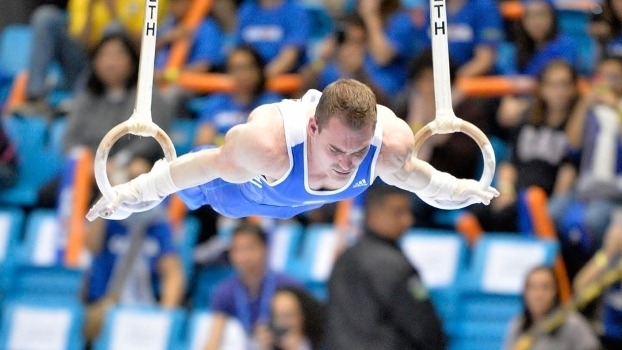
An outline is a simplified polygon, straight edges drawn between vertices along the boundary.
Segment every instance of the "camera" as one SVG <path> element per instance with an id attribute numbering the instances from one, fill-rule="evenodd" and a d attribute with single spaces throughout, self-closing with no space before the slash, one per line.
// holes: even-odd
<path id="1" fill-rule="evenodd" d="M 269 328 L 272 333 L 274 337 L 274 341 L 277 342 L 289 331 L 289 327 L 287 327 L 282 325 L 278 325 L 271 323 Z"/>

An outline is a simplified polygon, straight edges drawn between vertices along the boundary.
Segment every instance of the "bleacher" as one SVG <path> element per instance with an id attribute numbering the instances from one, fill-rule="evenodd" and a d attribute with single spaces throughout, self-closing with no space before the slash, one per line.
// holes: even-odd
<path id="1" fill-rule="evenodd" d="M 459 350 L 500 348 L 509 320 L 521 311 L 520 295 L 525 275 L 530 268 L 543 264 L 552 265 L 558 250 L 556 242 L 518 236 L 514 234 L 492 233 L 484 237 L 471 249 L 456 231 L 413 229 L 401 239 L 401 248 L 418 268 L 450 338 L 451 349 Z M 82 339 L 75 332 L 85 311 L 79 300 L 83 272 L 78 269 L 65 268 L 50 262 L 50 254 L 43 247 L 50 247 L 50 231 L 55 230 L 56 215 L 49 212 L 34 212 L 25 217 L 23 211 L 0 211 L 0 223 L 8 228 L 0 253 L 2 272 L 2 318 L 0 344 L 23 341 L 38 341 L 36 336 L 24 338 L 23 332 L 50 336 L 50 330 L 30 320 L 50 320 L 58 318 L 56 340 L 68 344 L 81 344 Z M 167 311 L 155 308 L 118 307 L 107 317 L 103 332 L 95 348 L 100 349 L 119 348 L 110 344 L 133 344 L 142 348 L 180 349 L 193 344 L 190 348 L 196 348 L 206 333 L 198 331 L 209 321 L 209 295 L 217 284 L 232 273 L 231 268 L 206 268 L 198 278 L 190 309 Z M 304 283 L 320 300 L 326 300 L 326 286 L 336 251 L 336 228 L 331 225 L 313 225 L 304 231 L 297 223 L 281 226 L 269 235 L 271 255 L 270 265 L 274 270 L 291 273 Z M 239 327 L 232 323 L 229 342 L 238 342 Z M 182 254 L 194 244 L 186 238 L 180 245 Z M 26 220 L 26 240 L 19 242 L 20 228 Z M 191 222 L 188 229 L 193 230 Z"/>
<path id="2" fill-rule="evenodd" d="M 50 121 L 45 118 L 8 115 L 2 118 L 3 125 L 19 154 L 20 179 L 14 187 L 0 192 L 0 349 L 84 349 L 84 341 L 81 331 L 85 311 L 80 299 L 84 269 L 75 263 L 67 265 L 67 244 L 75 227 L 68 227 L 68 213 L 35 208 L 38 189 L 55 176 L 75 173 L 75 163 L 63 158 L 62 137 L 66 122 L 64 117 Z M 510 318 L 522 312 L 520 295 L 525 274 L 531 267 L 542 264 L 553 265 L 559 250 L 556 242 L 513 233 L 488 233 L 471 248 L 456 230 L 412 229 L 401 241 L 402 249 L 420 272 L 449 337 L 451 350 L 500 349 Z M 107 315 L 103 331 L 93 349 L 201 349 L 205 342 L 205 331 L 212 319 L 209 310 L 210 296 L 217 284 L 232 273 L 230 266 L 215 266 L 196 271 L 192 256 L 199 229 L 196 220 L 184 216 L 176 238 L 186 279 L 193 279 L 193 289 L 188 308 L 172 310 L 142 307 L 117 307 Z M 336 225 L 312 225 L 305 229 L 299 223 L 285 223 L 270 232 L 270 265 L 274 270 L 289 273 L 304 283 L 319 300 L 327 299 L 327 281 L 339 248 Z M 0 35 L 0 101 L 10 104 L 24 97 L 13 96 L 29 55 L 30 31 L 28 25 L 13 25 L 4 29 Z M 458 86 L 469 96 L 498 96 L 532 91 L 521 78 L 501 75 L 458 80 Z M 595 67 L 594 41 L 587 36 L 588 13 L 581 7 L 560 10 L 562 29 L 578 38 L 581 48 L 582 74 L 586 75 Z M 180 72 L 178 84 L 199 93 L 230 90 L 232 81 L 224 74 L 208 73 L 200 75 Z M 191 150 L 197 125 L 194 119 L 175 119 L 169 133 L 179 155 Z M 267 87 L 274 91 L 292 93 L 301 90 L 301 79 L 296 74 L 271 78 Z M 234 320 L 226 325 L 223 349 L 241 349 L 245 347 L 242 327 Z M 313 8 L 315 20 L 321 30 L 330 31 L 330 25 L 321 9 Z M 497 66 L 503 72 L 503 61 L 514 54 L 509 45 L 502 45 Z M 450 214 L 438 220 L 453 224 L 456 215 Z M 507 8 L 504 13 L 509 20 L 519 10 Z M 229 240 L 230 230 L 217 233 L 223 241 Z"/>

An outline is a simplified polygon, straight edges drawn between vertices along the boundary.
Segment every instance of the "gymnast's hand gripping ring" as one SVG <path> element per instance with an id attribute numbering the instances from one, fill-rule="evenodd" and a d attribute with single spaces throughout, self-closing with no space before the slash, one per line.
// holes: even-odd
<path id="1" fill-rule="evenodd" d="M 447 21 L 445 0 L 430 1 L 430 27 L 432 39 L 434 83 L 436 114 L 435 120 L 427 124 L 415 134 L 414 156 L 416 156 L 426 139 L 436 134 L 443 134 L 461 132 L 471 137 L 479 146 L 482 152 L 484 160 L 484 168 L 479 183 L 482 189 L 486 189 L 491 185 L 494 175 L 496 165 L 494 152 L 491 143 L 483 132 L 471 123 L 457 117 L 453 110 L 451 100 L 451 88 L 449 68 L 449 58 L 447 36 Z M 443 209 L 460 209 L 474 203 L 471 199 L 460 202 L 437 200 L 431 198 L 419 197 L 425 202 L 435 207 Z"/>
<path id="2" fill-rule="evenodd" d="M 108 155 L 113 145 L 124 135 L 130 134 L 155 138 L 163 149 L 166 159 L 170 162 L 176 158 L 176 152 L 170 137 L 158 126 L 152 122 L 151 113 L 151 103 L 153 84 L 153 77 L 155 54 L 156 33 L 158 6 L 158 0 L 145 0 L 145 11 L 137 87 L 137 92 L 135 108 L 131 117 L 126 121 L 117 125 L 107 133 L 100 143 L 95 156 L 94 171 L 96 182 L 102 194 L 108 201 L 113 202 L 117 195 L 110 184 L 106 170 Z M 162 201 L 150 201 L 133 204 L 121 204 L 119 208 L 132 212 L 146 211 L 158 205 Z M 105 212 L 101 214 L 104 218 L 110 216 L 113 212 Z"/>

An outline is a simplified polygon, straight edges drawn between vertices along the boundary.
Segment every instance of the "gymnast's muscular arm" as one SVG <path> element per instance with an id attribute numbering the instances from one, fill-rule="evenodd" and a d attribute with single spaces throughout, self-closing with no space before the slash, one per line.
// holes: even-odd
<path id="1" fill-rule="evenodd" d="M 149 173 L 143 174 L 129 182 L 113 187 L 117 196 L 111 201 L 102 197 L 86 216 L 91 222 L 106 211 L 114 213 L 109 219 L 123 219 L 132 214 L 121 210 L 115 213 L 121 204 L 134 204 L 139 202 L 160 200 L 170 194 L 180 190 L 200 185 L 218 178 L 234 183 L 246 182 L 258 175 L 279 178 L 289 165 L 281 116 L 276 105 L 265 105 L 259 107 L 252 112 L 247 123 L 232 128 L 225 137 L 225 142 L 221 147 L 203 150 L 181 156 L 169 163 L 164 160 L 158 161 Z"/>
<path id="2" fill-rule="evenodd" d="M 246 182 L 258 175 L 270 175 L 280 171 L 280 167 L 274 168 L 273 164 L 281 164 L 283 159 L 287 158 L 287 154 L 283 132 L 281 116 L 276 106 L 271 104 L 258 107 L 252 112 L 247 123 L 236 126 L 226 134 L 224 144 L 220 147 L 183 155 L 170 163 L 170 172 L 173 182 L 179 189 L 183 189 L 203 184 L 218 178 L 233 183 L 239 183 Z"/>
<path id="3" fill-rule="evenodd" d="M 499 195 L 498 191 L 491 187 L 485 190 L 481 189 L 477 181 L 469 179 L 458 179 L 447 173 L 438 171 L 428 163 L 417 158 L 413 155 L 414 149 L 414 137 L 410 128 L 404 121 L 396 117 L 394 113 L 384 106 L 378 106 L 378 122 L 383 124 L 383 140 L 381 150 L 376 167 L 377 173 L 384 182 L 414 193 L 421 197 L 433 199 L 460 201 L 468 200 L 474 203 L 480 203 L 489 204 L 492 198 Z"/>

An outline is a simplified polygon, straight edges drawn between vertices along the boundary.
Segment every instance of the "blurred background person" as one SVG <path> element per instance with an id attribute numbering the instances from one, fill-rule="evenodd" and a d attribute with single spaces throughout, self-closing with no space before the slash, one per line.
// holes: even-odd
<path id="1" fill-rule="evenodd" d="M 500 196 L 492 201 L 490 206 L 473 205 L 467 209 L 477 217 L 484 231 L 499 232 L 515 232 L 520 231 L 518 216 L 521 195 L 530 187 L 536 186 L 542 189 L 548 196 L 565 194 L 571 191 L 576 175 L 577 164 L 573 153 L 569 152 L 568 139 L 565 129 L 578 97 L 578 74 L 570 64 L 563 60 L 556 60 L 550 62 L 539 75 L 537 88 L 532 103 L 521 118 L 522 122 L 512 132 L 508 146 L 509 158 L 498 165 L 496 185 L 500 192 Z"/>
<path id="2" fill-rule="evenodd" d="M 197 95 L 193 92 L 180 87 L 175 84 L 179 71 L 167 71 L 166 67 L 169 60 L 172 48 L 176 42 L 186 39 L 190 41 L 190 47 L 185 61 L 179 69 L 184 72 L 202 73 L 221 69 L 224 64 L 226 56 L 225 36 L 222 27 L 213 14 L 205 17 L 194 31 L 183 23 L 184 18 L 192 8 L 192 0 L 170 0 L 167 13 L 158 29 L 157 35 L 154 80 L 161 84 L 160 92 L 167 98 L 174 107 L 175 116 L 189 115 L 186 106 L 190 99 Z"/>
<path id="3" fill-rule="evenodd" d="M 602 246 L 593 256 L 579 272 L 573 281 L 573 287 L 575 295 L 585 292 L 594 287 L 594 283 L 601 283 L 595 281 L 603 276 L 604 271 L 618 265 L 619 267 L 622 256 L 622 209 L 618 206 L 612 215 L 612 222 L 607 231 Z M 622 349 L 622 281 L 617 281 L 604 290 L 602 295 L 597 303 L 597 311 L 592 319 L 596 329 L 598 330 L 601 341 L 606 350 Z"/>
<path id="4" fill-rule="evenodd" d="M 305 290 L 298 287 L 284 287 L 277 290 L 272 300 L 271 317 L 268 331 L 258 336 L 259 350 L 319 350 L 324 349 L 323 341 L 325 322 L 325 311 L 323 305 Z"/>
<path id="5" fill-rule="evenodd" d="M 447 0 L 447 18 L 448 30 L 447 37 L 450 56 L 458 66 L 457 75 L 461 77 L 477 76 L 494 73 L 494 68 L 497 46 L 504 36 L 502 25 L 502 20 L 497 3 L 490 0 Z"/>
<path id="6" fill-rule="evenodd" d="M 283 97 L 279 95 L 266 90 L 266 79 L 264 62 L 258 52 L 248 45 L 243 45 L 235 48 L 230 52 L 227 59 L 226 70 L 233 80 L 233 89 L 227 93 L 218 93 L 208 96 L 205 100 L 198 119 L 198 126 L 194 145 L 206 145 L 210 144 L 221 145 L 225 134 L 234 126 L 246 122 L 251 111 L 260 105 L 281 101 Z"/>
<path id="7" fill-rule="evenodd" d="M 568 144 L 578 162 L 577 178 L 572 191 L 556 194 L 550 198 L 548 208 L 555 225 L 562 244 L 568 250 L 566 263 L 571 277 L 580 269 L 601 245 L 603 236 L 610 221 L 611 210 L 622 200 L 622 189 L 618 186 L 622 159 L 621 147 L 619 110 L 622 100 L 622 59 L 612 57 L 601 60 L 597 65 L 590 89 L 579 100 L 567 124 Z"/>
<path id="8" fill-rule="evenodd" d="M 145 3 L 141 0 L 69 0 L 66 12 L 52 5 L 45 5 L 36 9 L 31 18 L 31 26 L 33 30 L 33 38 L 32 49 L 28 66 L 28 80 L 26 92 L 27 102 L 23 105 L 16 107 L 15 113 L 26 115 L 49 115 L 51 111 L 47 98 L 50 88 L 47 83 L 48 72 L 53 62 L 58 63 L 62 73 L 62 81 L 59 87 L 64 90 L 71 91 L 79 91 L 78 86 L 85 71 L 88 67 L 88 53 L 101 41 L 105 34 L 124 32 L 130 37 L 134 45 L 138 45 L 142 32 L 144 7 Z M 159 1 L 159 14 L 165 13 L 166 8 L 166 1 Z"/>
<path id="9" fill-rule="evenodd" d="M 535 77 L 540 76 L 543 69 L 552 61 L 562 59 L 568 62 L 577 71 L 579 67 L 579 57 L 576 43 L 573 39 L 561 31 L 557 12 L 552 2 L 545 0 L 525 0 L 524 5 L 525 10 L 520 20 L 514 24 L 513 44 L 514 48 L 513 56 L 507 57 L 508 61 L 501 64 L 501 73 L 508 75 L 520 74 Z M 498 122 L 501 127 L 510 130 L 520 125 L 527 109 L 532 102 L 532 94 L 525 94 L 520 96 L 507 95 L 502 98 L 498 113 Z"/>
<path id="10" fill-rule="evenodd" d="M 197 121 L 197 125 L 194 137 L 194 146 L 213 145 L 221 145 L 224 139 L 224 135 L 234 126 L 246 122 L 251 111 L 259 105 L 281 101 L 283 97 L 275 93 L 266 90 L 265 64 L 262 58 L 255 49 L 248 45 L 242 45 L 232 49 L 227 58 L 226 67 L 226 72 L 233 80 L 233 89 L 229 92 L 214 93 L 202 99 L 202 106 Z M 201 221 L 201 229 L 200 242 L 206 241 L 213 236 L 217 229 L 217 222 L 219 215 L 209 206 L 203 206 L 190 213 Z"/>
<path id="11" fill-rule="evenodd" d="M 158 29 L 158 37 L 156 45 L 157 54 L 155 63 L 156 73 L 156 78 L 166 78 L 161 75 L 169 57 L 171 48 L 174 43 L 183 39 L 189 39 L 192 43 L 187 59 L 183 68 L 184 71 L 196 72 L 206 72 L 223 65 L 225 60 L 224 43 L 223 32 L 219 23 L 211 16 L 204 18 L 194 32 L 182 24 L 182 20 L 191 8 L 192 0 L 170 0 L 168 11 L 164 19 L 162 24 Z"/>
<path id="12" fill-rule="evenodd" d="M 260 226 L 248 223 L 243 223 L 233 230 L 229 255 L 230 261 L 235 271 L 235 275 L 227 279 L 217 286 L 211 301 L 211 309 L 214 315 L 211 327 L 205 334 L 208 338 L 206 350 L 215 350 L 220 348 L 226 322 L 228 317 L 235 317 L 242 325 L 248 337 L 253 340 L 269 330 L 271 304 L 277 288 L 288 286 L 298 286 L 298 282 L 286 275 L 271 271 L 267 261 L 268 251 L 266 234 Z"/>
<path id="13" fill-rule="evenodd" d="M 547 0 L 525 0 L 524 5 L 525 10 L 520 20 L 516 24 L 515 36 L 516 58 L 514 69 L 506 74 L 523 74 L 537 76 L 552 59 L 564 59 L 578 70 L 578 54 L 577 45 L 573 39 L 563 33 L 559 27 L 558 15 L 553 3 Z"/>
<path id="14" fill-rule="evenodd" d="M 607 56 L 613 56 L 622 57 L 622 1 L 618 0 L 606 0 L 595 6 L 594 12 L 591 18 L 588 29 L 590 34 L 597 42 L 599 46 L 596 49 L 600 52 L 594 53 L 602 57 Z"/>
<path id="15" fill-rule="evenodd" d="M 185 291 L 184 275 L 178 253 L 173 240 L 173 231 L 163 206 L 158 206 L 151 210 L 139 213 L 121 221 L 98 219 L 87 226 L 85 245 L 94 258 L 85 279 L 85 301 L 87 305 L 86 330 L 86 339 L 92 342 L 99 331 L 98 327 L 102 324 L 106 311 L 118 304 L 123 306 L 132 305 L 158 305 L 169 309 L 181 306 Z M 130 178 L 140 175 L 144 170 L 138 167 L 129 169 Z M 137 243 L 131 241 L 138 239 Z"/>
<path id="16" fill-rule="evenodd" d="M 301 5 L 292 0 L 257 0 L 244 2 L 238 9 L 237 16 L 237 27 L 235 37 L 235 45 L 247 44 L 253 47 L 260 55 L 266 63 L 265 74 L 269 77 L 285 73 L 295 72 L 306 60 L 306 47 L 311 32 L 309 15 Z"/>
<path id="17" fill-rule="evenodd" d="M 514 350 L 521 336 L 526 334 L 530 329 L 548 316 L 560 306 L 559 288 L 554 270 L 547 266 L 537 266 L 527 274 L 523 294 L 523 313 L 512 320 L 508 330 L 503 348 L 505 350 Z M 565 319 L 562 324 L 552 332 L 536 339 L 530 349 L 537 350 L 600 350 L 600 343 L 586 319 L 579 312 L 571 312 Z"/>
<path id="18" fill-rule="evenodd" d="M 94 49 L 90 64 L 92 69 L 87 82 L 86 89 L 76 96 L 74 106 L 67 118 L 66 130 L 63 140 L 63 151 L 67 156 L 74 148 L 85 147 L 94 153 L 107 132 L 118 124 L 127 120 L 133 114 L 136 98 L 136 88 L 138 72 L 138 53 L 128 37 L 123 34 L 112 34 L 105 37 Z M 109 154 L 108 170 L 112 180 L 117 176 L 125 179 L 127 166 L 140 167 L 145 172 L 151 168 L 149 164 L 162 156 L 161 149 L 154 139 L 131 135 L 120 140 L 113 146 Z M 172 117 L 171 107 L 164 102 L 155 89 L 152 96 L 152 120 L 164 130 L 168 130 Z M 54 207 L 58 192 L 59 178 L 43 187 L 39 195 L 39 206 Z"/>
<path id="19" fill-rule="evenodd" d="M 425 26 L 426 22 L 422 19 L 418 22 L 416 16 L 410 16 L 409 12 L 402 7 L 400 0 L 360 0 L 356 5 L 356 12 L 363 22 L 366 34 L 366 52 L 363 64 L 364 70 L 381 92 L 381 96 L 390 96 L 399 92 L 404 86 L 406 82 L 406 65 L 413 56 L 428 45 L 429 41 Z"/>
<path id="20" fill-rule="evenodd" d="M 365 26 L 361 18 L 357 16 L 351 16 L 338 22 L 336 31 L 323 42 L 317 59 L 302 69 L 301 73 L 305 89 L 314 88 L 321 91 L 331 83 L 341 78 L 350 78 L 358 80 L 369 86 L 375 94 L 379 105 L 388 100 L 382 90 L 367 71 L 365 64 L 367 53 L 367 34 Z"/>
<path id="21" fill-rule="evenodd" d="M 409 193 L 393 186 L 375 184 L 366 192 L 365 223 L 365 232 L 354 245 L 347 249 L 337 258 L 329 280 L 328 293 L 327 349 L 371 349 L 376 350 L 387 349 L 445 349 L 446 340 L 440 320 L 428 297 L 428 293 L 417 271 L 411 264 L 398 246 L 398 239 L 415 223 L 411 211 Z"/>

